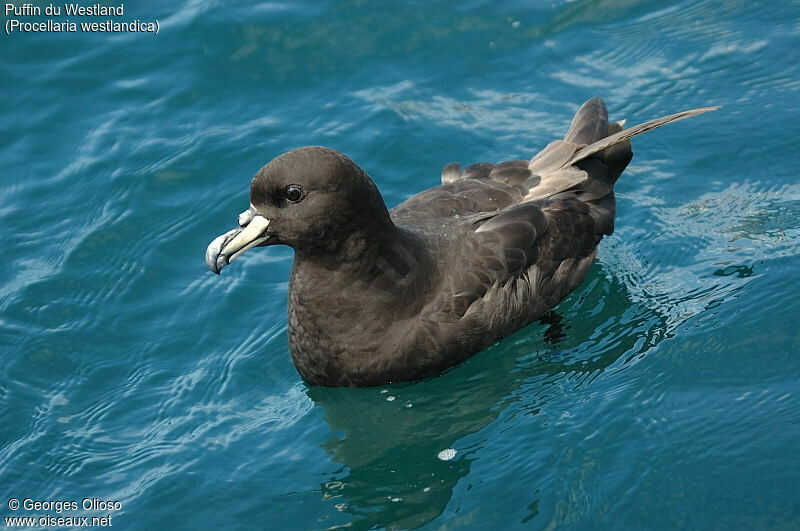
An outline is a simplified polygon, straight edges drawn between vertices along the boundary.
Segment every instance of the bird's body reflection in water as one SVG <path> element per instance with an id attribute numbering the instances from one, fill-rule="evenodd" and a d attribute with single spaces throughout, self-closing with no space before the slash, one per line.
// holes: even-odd
<path id="1" fill-rule="evenodd" d="M 556 393 L 569 393 L 581 385 L 589 385 L 595 377 L 613 365 L 623 365 L 667 336 L 667 322 L 656 312 L 632 303 L 624 286 L 604 272 L 602 265 L 596 264 L 583 287 L 559 305 L 567 338 L 552 346 L 545 341 L 545 325 L 535 323 L 440 377 L 416 383 L 364 389 L 314 387 L 307 392 L 313 401 L 321 408 L 334 436 L 321 446 L 342 469 L 321 486 L 322 497 L 353 518 L 350 525 L 364 529 L 390 522 L 397 528 L 414 528 L 431 521 L 444 512 L 459 481 L 467 476 L 485 441 L 470 437 L 500 419 L 520 414 L 540 414 Z M 536 479 L 530 477 L 531 501 L 535 505 Z M 454 448 L 457 453 L 449 459 L 441 451 Z"/>

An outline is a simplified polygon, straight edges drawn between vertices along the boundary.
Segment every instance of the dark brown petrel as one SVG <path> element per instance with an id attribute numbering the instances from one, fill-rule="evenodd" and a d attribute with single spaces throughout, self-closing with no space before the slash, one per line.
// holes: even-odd
<path id="1" fill-rule="evenodd" d="M 293 247 L 295 254 L 289 285 L 288 318 L 289 342 L 292 358 L 302 378 L 311 385 L 342 386 L 371 386 L 434 376 L 543 316 L 581 283 L 594 259 L 600 239 L 613 231 L 615 210 L 614 184 L 632 158 L 629 138 L 665 124 L 716 109 L 708 107 L 681 112 L 626 129 L 619 123 L 609 123 L 605 103 L 596 97 L 581 105 L 564 139 L 554 141 L 530 160 L 511 160 L 494 165 L 484 162 L 462 168 L 456 163 L 447 164 L 441 174 L 442 184 L 421 192 L 389 211 L 369 175 L 343 153 L 323 147 L 303 147 L 282 154 L 260 169 L 250 184 L 250 208 L 239 215 L 239 226 L 215 239 L 206 250 L 206 263 L 215 273 L 252 247 L 281 244 Z"/>

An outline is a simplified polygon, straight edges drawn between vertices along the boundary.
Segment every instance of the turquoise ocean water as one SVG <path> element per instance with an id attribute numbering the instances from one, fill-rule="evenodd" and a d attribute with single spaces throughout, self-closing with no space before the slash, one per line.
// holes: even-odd
<path id="1" fill-rule="evenodd" d="M 0 34 L 0 222 L 3 263 L 0 278 L 0 516 L 112 516 L 113 526 L 125 529 L 315 529 L 332 527 L 458 529 L 800 529 L 800 186 L 796 169 L 800 88 L 800 4 L 788 1 L 557 0 L 542 2 L 224 2 L 188 0 L 176 2 L 126 2 L 120 21 L 160 22 L 158 34 L 78 32 Z M 202 257 L 209 240 L 231 227 L 248 202 L 248 180 L 270 158 L 299 145 L 322 144 L 345 151 L 371 174 L 391 206 L 436 182 L 443 164 L 527 157 L 564 132 L 579 103 L 597 94 L 605 99 L 613 118 L 635 123 L 691 107 L 719 104 L 723 110 L 637 137 L 633 162 L 618 184 L 618 231 L 602 243 L 597 262 L 582 287 L 560 305 L 568 337 L 554 346 L 544 342 L 544 325 L 534 324 L 436 379 L 371 389 L 307 388 L 288 358 L 285 297 L 292 252 L 279 248 L 252 250 L 218 277 L 207 270 Z M 11 500 L 119 501 L 119 509 L 63 511 L 9 507 Z M 47 20 L 10 14 L 2 22 Z"/>

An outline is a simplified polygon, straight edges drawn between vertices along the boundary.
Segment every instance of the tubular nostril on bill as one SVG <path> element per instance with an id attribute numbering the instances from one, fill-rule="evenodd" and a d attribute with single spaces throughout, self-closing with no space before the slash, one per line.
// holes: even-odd
<path id="1" fill-rule="evenodd" d="M 254 213 L 250 208 L 240 214 L 238 218 L 238 224 L 243 227 L 249 224 L 253 220 Z"/>

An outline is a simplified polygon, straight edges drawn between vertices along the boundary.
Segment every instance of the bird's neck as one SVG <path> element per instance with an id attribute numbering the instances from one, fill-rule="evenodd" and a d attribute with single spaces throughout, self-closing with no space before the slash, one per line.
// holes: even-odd
<path id="1" fill-rule="evenodd" d="M 396 228 L 383 234 L 381 239 L 351 242 L 346 255 L 323 257 L 296 253 L 289 288 L 289 338 L 292 355 L 298 369 L 307 381 L 318 384 L 332 385 L 337 376 L 348 372 L 345 367 L 362 366 L 380 350 L 381 343 L 392 333 L 394 325 L 418 313 L 431 297 L 438 273 L 422 239 L 415 234 Z"/>
<path id="2" fill-rule="evenodd" d="M 341 293 L 370 293 L 379 300 L 384 299 L 390 302 L 401 293 L 406 300 L 410 293 L 425 293 L 433 279 L 434 274 L 433 262 L 423 240 L 415 234 L 392 225 L 377 231 L 366 230 L 353 233 L 338 245 L 335 252 L 308 254 L 296 252 L 292 270 L 291 289 L 300 290 L 302 295 L 310 299 L 336 299 Z"/>

